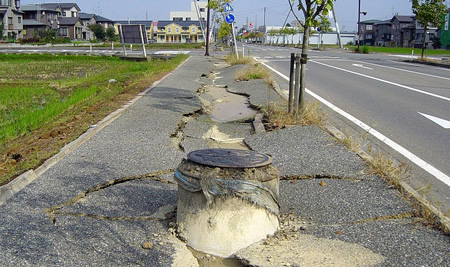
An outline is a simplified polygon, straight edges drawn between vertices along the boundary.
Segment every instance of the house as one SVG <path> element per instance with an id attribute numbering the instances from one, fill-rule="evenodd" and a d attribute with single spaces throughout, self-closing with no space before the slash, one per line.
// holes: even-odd
<path id="1" fill-rule="evenodd" d="M 3 39 L 3 37 L 7 37 L 9 39 L 21 39 L 23 36 L 23 13 L 20 9 L 20 0 L 0 0 L 0 25 L 4 26 L 0 31 L 0 39 Z"/>
<path id="2" fill-rule="evenodd" d="M 154 32 L 153 29 L 154 29 L 153 25 L 154 25 L 153 21 L 145 20 L 129 20 L 125 21 L 116 21 L 115 28 L 116 28 L 116 32 L 118 35 L 118 31 L 117 26 L 120 25 L 132 24 L 133 25 L 145 25 L 146 29 L 146 32 L 148 40 L 155 40 L 154 36 Z"/>
<path id="3" fill-rule="evenodd" d="M 415 28 L 415 21 L 414 16 L 408 15 L 410 16 L 396 15 L 391 19 L 392 27 L 392 41 L 394 41 L 397 47 L 413 47 Z"/>
<path id="4" fill-rule="evenodd" d="M 41 31 L 45 30 L 49 28 L 47 24 L 30 19 L 24 19 L 23 22 L 23 38 L 26 39 L 30 38 L 34 38 L 39 31 Z"/>
<path id="5" fill-rule="evenodd" d="M 156 34 L 158 43 L 199 43 L 204 42 L 204 37 L 200 25 L 200 21 L 158 21 Z"/>
<path id="6" fill-rule="evenodd" d="M 58 35 L 61 37 L 67 37 L 71 39 L 72 40 L 81 40 L 82 38 L 82 23 L 80 18 L 78 17 L 59 17 L 58 20 L 59 20 L 59 24 Z"/>
<path id="7" fill-rule="evenodd" d="M 450 7 L 447 11 L 447 13 L 444 17 L 444 22 L 440 30 L 440 40 L 442 48 L 446 49 L 450 49 L 450 32 L 449 27 L 450 29 Z"/>
<path id="8" fill-rule="evenodd" d="M 25 5 L 20 8 L 23 12 L 23 18 L 24 22 L 23 29 L 23 38 L 30 38 L 34 37 L 34 34 L 39 30 L 47 29 L 51 29 L 58 30 L 58 17 L 62 15 L 62 10 L 59 8 L 55 9 L 43 8 L 40 4 L 32 5 Z"/>
<path id="9" fill-rule="evenodd" d="M 91 14 L 80 12 L 79 15 L 82 25 L 82 39 L 85 40 L 90 41 L 95 39 L 95 37 L 93 33 L 88 27 L 89 25 L 96 24 L 97 22 L 97 17 L 95 14 Z"/>
<path id="10" fill-rule="evenodd" d="M 60 10 L 61 14 L 61 17 L 76 17 L 80 16 L 78 14 L 81 10 L 76 3 L 43 3 L 39 5 L 41 6 L 41 8 L 49 9 L 54 10 Z"/>
<path id="11" fill-rule="evenodd" d="M 375 28 L 376 32 L 375 37 L 375 45 L 380 46 L 386 47 L 390 47 L 394 46 L 394 42 L 392 40 L 392 24 L 389 19 L 375 24 Z"/>
<path id="12" fill-rule="evenodd" d="M 359 28 L 361 36 L 358 37 L 361 43 L 361 45 L 369 45 L 373 46 L 375 44 L 376 34 L 376 24 L 381 22 L 382 21 L 378 20 L 372 19 L 374 20 L 368 20 L 360 22 Z"/>
<path id="13" fill-rule="evenodd" d="M 189 11 L 174 11 L 170 12 L 170 20 L 173 21 L 194 21 L 205 20 L 206 22 L 207 14 L 207 6 L 208 2 L 204 1 L 203 2 L 195 1 L 191 1 L 191 10 Z"/>
<path id="14" fill-rule="evenodd" d="M 98 15 L 96 15 L 97 19 L 95 20 L 97 20 L 97 24 L 98 24 L 102 25 L 105 30 L 109 28 L 114 28 L 114 23 L 115 25 L 114 21 L 111 20 L 102 16 Z"/>
<path id="15" fill-rule="evenodd" d="M 434 25 L 428 25 L 427 29 L 425 34 L 425 29 L 423 25 L 416 20 L 414 20 L 415 24 L 415 30 L 413 43 L 413 47 L 416 48 L 421 48 L 423 47 L 424 37 L 425 39 L 425 48 L 430 49 L 434 48 L 433 47 L 433 39 L 438 37 L 437 32 L 438 28 L 433 26 Z"/>

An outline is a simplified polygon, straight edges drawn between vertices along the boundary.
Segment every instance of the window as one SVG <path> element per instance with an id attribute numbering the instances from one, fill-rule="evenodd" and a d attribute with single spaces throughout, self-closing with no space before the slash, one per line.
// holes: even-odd
<path id="1" fill-rule="evenodd" d="M 372 34 L 367 34 L 366 37 L 366 39 L 372 39 Z"/>
<path id="2" fill-rule="evenodd" d="M 66 27 L 62 27 L 64 28 L 59 28 L 59 35 L 62 36 L 68 36 L 68 28 Z"/>
<path id="3" fill-rule="evenodd" d="M 167 32 L 168 30 L 168 34 L 169 33 L 173 32 L 171 31 L 171 27 L 168 27 Z"/>
<path id="4" fill-rule="evenodd" d="M 182 31 L 189 31 L 189 27 L 182 27 Z"/>
<path id="5" fill-rule="evenodd" d="M 190 17 L 186 17 L 186 21 L 191 21 L 191 18 Z"/>
<path id="6" fill-rule="evenodd" d="M 205 12 L 205 8 L 200 8 L 200 10 L 199 8 L 200 12 Z"/>
<path id="7" fill-rule="evenodd" d="M 175 17 L 174 16 L 173 21 L 183 21 L 183 18 L 181 17 Z"/>
<path id="8" fill-rule="evenodd" d="M 16 0 L 15 2 L 16 4 L 16 8 L 19 9 L 20 9 L 20 0 Z"/>
<path id="9" fill-rule="evenodd" d="M 372 25 L 366 25 L 366 30 L 372 30 Z"/>
<path id="10" fill-rule="evenodd" d="M 11 0 L 1 0 L 0 2 L 0 6 L 10 6 L 11 4 Z"/>
<path id="11" fill-rule="evenodd" d="M 179 33 L 179 27 L 176 27 L 175 31 L 176 29 L 176 33 Z"/>
<path id="12" fill-rule="evenodd" d="M 77 12 L 73 12 L 72 10 L 71 15 L 73 17 L 77 17 Z"/>
<path id="13" fill-rule="evenodd" d="M 196 27 L 192 27 L 191 29 L 192 33 L 196 33 Z"/>
<path id="14" fill-rule="evenodd" d="M 11 25 L 13 24 L 13 17 L 8 17 L 8 24 Z"/>
<path id="15" fill-rule="evenodd" d="M 165 27 L 159 27 L 158 30 L 161 31 L 165 31 Z"/>
<path id="16" fill-rule="evenodd" d="M 21 24 L 22 22 L 22 17 L 18 17 L 18 23 Z"/>

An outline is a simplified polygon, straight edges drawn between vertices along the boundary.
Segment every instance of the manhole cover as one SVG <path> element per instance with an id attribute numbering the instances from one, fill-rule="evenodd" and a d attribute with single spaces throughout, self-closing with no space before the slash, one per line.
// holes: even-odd
<path id="1" fill-rule="evenodd" d="M 201 150 L 198 150 L 191 152 L 187 155 L 188 159 L 192 161 L 200 164 L 214 167 L 237 168 L 245 168 L 262 167 L 268 165 L 272 162 L 272 158 L 264 154 L 253 151 L 246 150 L 228 149 L 205 149 Z"/>

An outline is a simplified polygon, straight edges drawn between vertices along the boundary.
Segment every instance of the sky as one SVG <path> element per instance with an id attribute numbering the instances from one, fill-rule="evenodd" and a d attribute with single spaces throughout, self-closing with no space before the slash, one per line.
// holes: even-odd
<path id="1" fill-rule="evenodd" d="M 112 20 L 143 20 L 147 18 L 150 20 L 169 20 L 169 11 L 189 11 L 192 0 L 72 0 L 60 0 L 60 2 L 69 2 L 76 3 L 81 8 L 82 12 L 99 14 Z M 246 24 L 247 20 L 257 26 L 262 26 L 264 23 L 264 7 L 266 7 L 266 25 L 271 26 L 282 26 L 290 10 L 288 0 L 234 0 L 233 5 L 237 26 L 241 27 Z M 410 0 L 361 0 L 361 11 L 367 12 L 366 16 L 361 15 L 361 21 L 372 19 L 387 20 L 397 13 L 400 15 L 412 15 L 411 3 Z M 358 0 L 337 0 L 335 3 L 335 12 L 341 31 L 346 32 L 357 31 L 358 7 Z M 58 0 L 22 0 L 20 4 L 54 3 L 59 1 Z M 288 19 L 289 22 L 295 19 L 291 14 Z M 450 0 L 447 0 L 449 6 Z"/>

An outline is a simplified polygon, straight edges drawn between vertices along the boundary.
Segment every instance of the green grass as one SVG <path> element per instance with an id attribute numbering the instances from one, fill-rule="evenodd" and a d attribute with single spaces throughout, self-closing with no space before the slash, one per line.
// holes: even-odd
<path id="1" fill-rule="evenodd" d="M 117 58 L 107 57 L 34 55 L 0 55 L 0 61 L 4 64 L 0 64 L 0 147 L 8 141 L 27 134 L 47 123 L 51 122 L 62 114 L 75 107 L 83 106 L 88 107 L 109 99 L 123 92 L 127 84 L 134 80 L 160 73 L 170 71 L 188 56 L 177 56 L 173 61 L 160 61 L 138 62 L 122 61 Z M 109 83 L 109 79 L 115 79 L 118 83 Z"/>
<path id="2" fill-rule="evenodd" d="M 367 46 L 369 51 L 369 53 L 381 53 L 402 54 L 406 54 L 410 55 L 413 49 L 413 48 L 388 47 L 369 46 Z M 448 55 L 450 54 L 450 50 L 436 49 L 426 49 L 425 51 L 425 55 Z M 416 55 L 420 55 L 421 51 L 421 49 L 415 48 L 414 50 L 414 54 Z M 356 48 L 356 46 L 345 46 L 349 48 L 349 50 L 354 51 Z"/>

